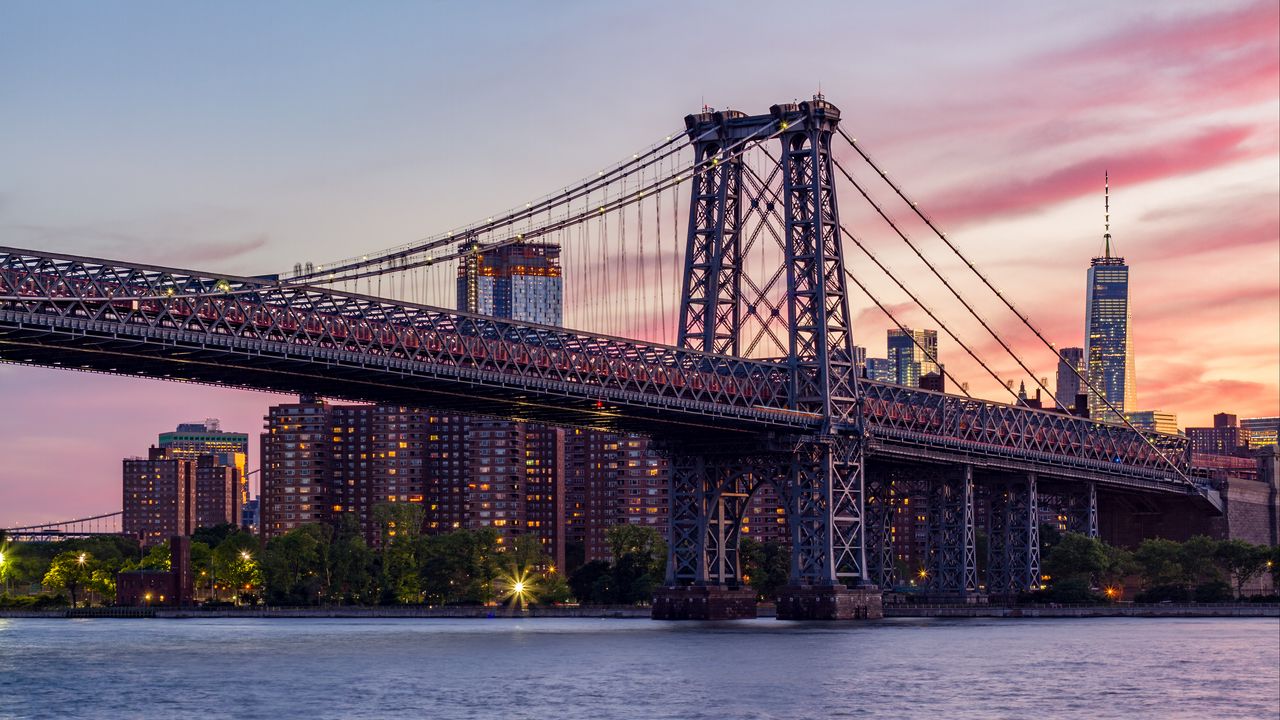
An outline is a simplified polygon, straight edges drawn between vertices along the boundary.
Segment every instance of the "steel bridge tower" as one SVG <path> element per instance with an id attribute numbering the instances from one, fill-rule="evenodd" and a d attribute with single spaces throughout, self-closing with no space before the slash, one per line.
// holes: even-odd
<path id="1" fill-rule="evenodd" d="M 697 164 L 692 184 L 678 344 L 693 350 L 736 356 L 744 345 L 744 318 L 759 299 L 743 297 L 743 215 L 746 207 L 781 226 L 786 283 L 785 314 L 790 411 L 818 418 L 817 433 L 762 436 L 740 445 L 700 443 L 697 438 L 671 442 L 672 466 L 670 545 L 665 587 L 654 598 L 654 617 L 711 619 L 755 616 L 755 594 L 743 581 L 738 550 L 741 526 L 753 493 L 768 483 L 785 502 L 792 544 L 789 584 L 779 593 L 778 617 L 800 619 L 837 619 L 880 615 L 880 594 L 867 580 L 863 522 L 864 448 L 858 382 L 853 361 L 851 325 L 830 143 L 841 112 L 819 96 L 808 102 L 773 105 L 769 114 L 749 116 L 737 111 L 706 112 L 686 117 L 687 134 L 693 141 Z M 752 143 L 775 139 L 781 182 L 780 196 L 765 183 L 744 184 L 744 152 Z"/>

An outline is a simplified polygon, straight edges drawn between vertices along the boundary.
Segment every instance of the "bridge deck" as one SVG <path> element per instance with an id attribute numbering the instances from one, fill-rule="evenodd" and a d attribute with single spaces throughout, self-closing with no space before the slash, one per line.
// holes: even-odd
<path id="1" fill-rule="evenodd" d="M 679 436 L 681 427 L 696 427 L 700 436 L 729 433 L 814 432 L 821 421 L 816 415 L 789 410 L 790 372 L 782 363 L 730 357 L 275 282 L 5 248 L 0 248 L 0 360 L 243 388 L 425 406 L 531 420 Z M 862 382 L 864 418 L 871 452 L 1003 462 L 1058 476 L 1098 477 L 1147 489 L 1183 493 L 1197 492 L 1168 462 L 1185 463 L 1185 440 L 1153 434 L 1154 446 L 1129 429 L 1060 414 L 884 384 Z"/>

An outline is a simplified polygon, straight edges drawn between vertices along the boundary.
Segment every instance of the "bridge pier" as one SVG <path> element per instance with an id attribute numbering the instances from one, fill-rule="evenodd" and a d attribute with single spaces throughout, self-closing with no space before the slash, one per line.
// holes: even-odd
<path id="1" fill-rule="evenodd" d="M 733 588 L 721 585 L 698 585 L 678 586 L 668 585 L 656 590 L 652 602 L 651 618 L 658 620 L 722 620 L 753 619 L 757 617 L 756 593 L 751 588 Z"/>
<path id="2" fill-rule="evenodd" d="M 990 487 L 988 511 L 988 542 L 987 591 L 989 595 L 1013 598 L 1038 586 L 1040 567 L 1039 510 L 1037 479 L 1036 474 L 1029 474 L 1024 478 L 1000 481 Z"/>
<path id="3" fill-rule="evenodd" d="M 790 585 L 779 588 L 776 607 L 776 617 L 780 620 L 833 620 L 878 619 L 883 617 L 882 592 L 877 586 L 864 586 L 849 588 L 843 585 Z"/>
<path id="4" fill-rule="evenodd" d="M 927 583 L 929 595 L 940 600 L 972 602 L 978 601 L 973 472 L 972 466 L 964 465 L 959 472 L 948 472 L 931 479 L 928 486 Z"/>

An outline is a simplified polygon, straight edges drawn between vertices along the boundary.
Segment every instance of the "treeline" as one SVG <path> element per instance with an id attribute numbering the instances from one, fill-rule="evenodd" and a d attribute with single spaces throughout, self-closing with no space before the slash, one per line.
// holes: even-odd
<path id="1" fill-rule="evenodd" d="M 1270 592 L 1259 593 L 1255 599 L 1273 600 L 1280 591 L 1280 547 L 1254 545 L 1240 540 L 1217 540 L 1204 536 L 1196 536 L 1184 542 L 1156 539 L 1145 540 L 1132 552 L 1080 534 L 1068 533 L 1051 539 L 1043 551 L 1042 570 L 1045 590 L 1030 594 L 1028 599 L 1070 603 L 1110 602 L 1124 599 L 1124 587 L 1136 580 L 1141 589 L 1131 600 L 1138 602 L 1225 602 L 1246 597 L 1246 588 L 1262 577 L 1269 580 Z"/>
<path id="2" fill-rule="evenodd" d="M 411 504 L 386 504 L 374 509 L 382 537 L 376 547 L 367 543 L 355 518 L 345 517 L 337 525 L 317 524 L 302 526 L 260 545 L 257 538 L 231 525 L 200 529 L 193 535 L 191 558 L 197 598 L 208 604 L 357 605 L 415 604 L 444 605 L 507 603 L 521 605 L 581 602 L 606 604 L 648 602 L 664 571 L 666 548 L 661 536 L 651 528 L 627 525 L 611 528 L 606 535 L 613 559 L 584 564 L 569 575 L 554 564 L 535 535 L 503 540 L 494 530 L 461 530 L 435 535 L 422 534 L 422 507 Z M 142 552 L 135 541 L 120 536 L 56 542 L 3 545 L 0 580 L 21 594 L 0 597 L 0 606 L 32 607 L 114 603 L 117 573 L 129 570 L 170 570 L 170 552 L 166 543 Z"/>

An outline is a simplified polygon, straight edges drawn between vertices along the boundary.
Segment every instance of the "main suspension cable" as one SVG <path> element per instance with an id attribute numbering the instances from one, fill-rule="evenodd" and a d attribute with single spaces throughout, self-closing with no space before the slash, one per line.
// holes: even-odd
<path id="1" fill-rule="evenodd" d="M 1093 396 L 1100 400 L 1123 425 L 1135 433 L 1186 482 L 1194 484 L 1183 472 L 1145 433 L 1140 430 L 1102 394 L 1094 384 L 1059 352 L 1054 344 L 1033 324 L 1028 316 L 1020 311 L 1007 296 L 994 286 L 990 279 L 973 264 L 906 192 L 881 169 L 864 150 L 843 128 L 837 127 L 837 131 L 858 154 L 934 233 L 1001 301 L 1060 361 L 1059 368 L 1066 365 L 1078 379 L 1082 381 Z"/>
<path id="2" fill-rule="evenodd" d="M 1025 363 L 951 283 L 923 253 L 915 242 L 910 239 L 848 171 L 833 156 L 832 160 L 834 165 L 900 238 L 951 293 L 1005 351 L 1033 380 L 1046 394 L 1050 400 L 1056 402 L 1054 396 L 1045 385 Z"/>

